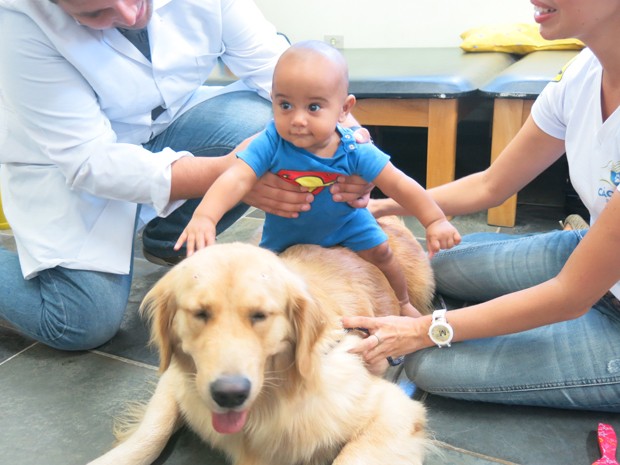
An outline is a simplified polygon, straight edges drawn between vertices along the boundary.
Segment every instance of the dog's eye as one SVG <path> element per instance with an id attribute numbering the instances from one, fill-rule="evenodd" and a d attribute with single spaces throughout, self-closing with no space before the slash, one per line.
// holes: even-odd
<path id="1" fill-rule="evenodd" d="M 253 311 L 250 316 L 252 323 L 253 324 L 258 323 L 265 320 L 267 318 L 267 314 L 265 312 L 261 311 Z"/>
<path id="2" fill-rule="evenodd" d="M 193 316 L 198 320 L 205 322 L 209 320 L 211 315 L 210 314 L 208 311 L 204 310 L 201 310 L 194 312 Z"/>

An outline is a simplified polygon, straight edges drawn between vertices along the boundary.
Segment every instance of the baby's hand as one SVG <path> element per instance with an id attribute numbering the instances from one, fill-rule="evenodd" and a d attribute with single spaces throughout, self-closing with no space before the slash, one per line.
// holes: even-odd
<path id="1" fill-rule="evenodd" d="M 450 249 L 461 242 L 461 236 L 455 227 L 446 219 L 441 219 L 430 224 L 426 229 L 426 242 L 429 258 L 432 258 L 434 254 L 438 252 L 442 249 Z"/>
<path id="2" fill-rule="evenodd" d="M 187 243 L 187 257 L 191 256 L 196 251 L 206 247 L 215 243 L 216 229 L 216 224 L 209 218 L 205 216 L 194 215 L 182 233 L 175 245 L 173 250 L 179 250 L 186 241 Z"/>

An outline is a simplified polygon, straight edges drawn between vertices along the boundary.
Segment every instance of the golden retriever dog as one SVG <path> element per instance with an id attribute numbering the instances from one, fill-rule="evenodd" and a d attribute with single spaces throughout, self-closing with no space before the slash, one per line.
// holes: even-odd
<path id="1" fill-rule="evenodd" d="M 425 434 L 425 410 L 422 404 L 409 398 L 397 385 L 370 373 L 361 358 L 349 351 L 362 336 L 359 331 L 344 331 L 340 319 L 345 314 L 368 315 L 397 314 L 399 304 L 382 272 L 347 249 L 297 245 L 279 255 L 247 243 L 215 244 L 194 254 L 170 270 L 145 297 L 141 309 L 152 323 L 152 339 L 160 351 L 161 378 L 139 424 L 117 447 L 95 460 L 90 465 L 149 465 L 157 458 L 173 433 L 184 422 L 208 444 L 224 452 L 235 465 L 422 465 L 427 442 Z M 434 288 L 432 273 L 425 252 L 398 219 L 381 220 L 411 285 L 411 303 L 424 313 L 429 311 Z"/>

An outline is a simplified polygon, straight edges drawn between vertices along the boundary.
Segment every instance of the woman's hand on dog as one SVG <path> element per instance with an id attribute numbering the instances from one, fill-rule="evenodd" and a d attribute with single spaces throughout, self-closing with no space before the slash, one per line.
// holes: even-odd
<path id="1" fill-rule="evenodd" d="M 369 334 L 366 338 L 362 339 L 356 347 L 351 350 L 352 353 L 360 354 L 368 365 L 373 366 L 384 361 L 388 357 L 399 357 L 433 345 L 427 333 L 431 323 L 429 315 L 417 318 L 398 316 L 374 317 L 361 317 L 349 316 L 343 317 L 342 322 L 345 329 L 364 328 L 368 330 Z"/>

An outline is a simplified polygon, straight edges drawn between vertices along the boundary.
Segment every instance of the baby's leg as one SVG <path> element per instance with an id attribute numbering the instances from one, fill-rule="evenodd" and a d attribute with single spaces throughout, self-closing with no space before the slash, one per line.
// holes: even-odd
<path id="1" fill-rule="evenodd" d="M 421 316 L 420 312 L 411 305 L 408 294 L 406 278 L 387 241 L 375 247 L 357 252 L 360 257 L 375 265 L 383 272 L 395 293 L 400 305 L 400 314 L 403 316 L 409 316 L 416 317 Z"/>

